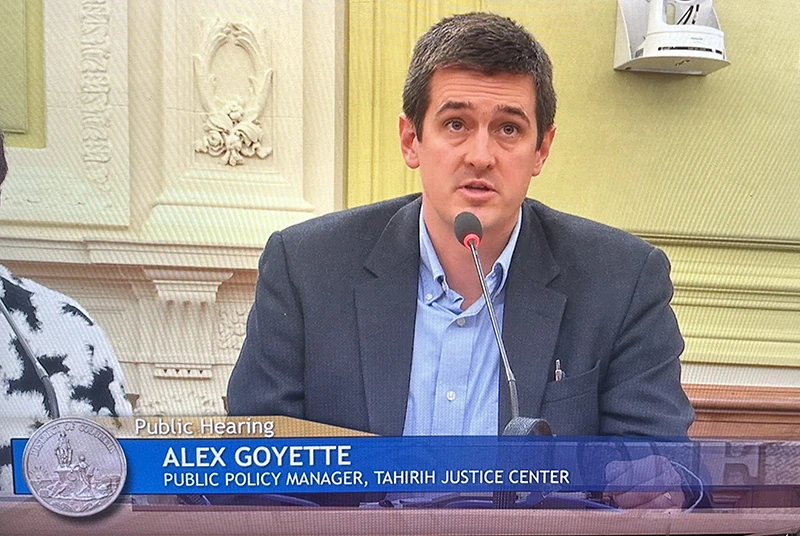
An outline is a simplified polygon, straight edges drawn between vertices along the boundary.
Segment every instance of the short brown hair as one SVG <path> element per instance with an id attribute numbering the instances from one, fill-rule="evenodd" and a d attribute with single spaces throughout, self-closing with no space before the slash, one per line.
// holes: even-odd
<path id="1" fill-rule="evenodd" d="M 429 89 L 430 81 L 436 69 L 444 67 L 457 67 L 479 71 L 488 75 L 503 73 L 528 75 L 532 77 L 535 89 L 537 149 L 541 144 L 544 134 L 554 123 L 556 107 L 556 96 L 552 81 L 552 64 L 546 52 L 530 33 L 513 20 L 490 13 L 469 13 L 448 17 L 435 24 L 416 42 L 403 91 L 403 111 L 414 125 L 417 137 L 421 139 L 423 120 L 429 104 Z"/>

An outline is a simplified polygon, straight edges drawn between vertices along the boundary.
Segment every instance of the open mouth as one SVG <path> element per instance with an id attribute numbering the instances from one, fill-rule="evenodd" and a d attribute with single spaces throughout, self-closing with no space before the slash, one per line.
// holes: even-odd
<path id="1" fill-rule="evenodd" d="M 463 185 L 462 188 L 468 191 L 479 193 L 482 192 L 491 192 L 495 190 L 487 183 L 482 181 L 473 181 Z"/>

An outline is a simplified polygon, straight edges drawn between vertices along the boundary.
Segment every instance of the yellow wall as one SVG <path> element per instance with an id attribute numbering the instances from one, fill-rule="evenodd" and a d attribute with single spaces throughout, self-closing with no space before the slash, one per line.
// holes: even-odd
<path id="1" fill-rule="evenodd" d="M 20 30 L 24 35 L 24 49 L 20 50 L 13 47 L 7 47 L 0 51 L 0 64 L 7 65 L 10 72 L 23 73 L 24 81 L 19 79 L 0 81 L 0 88 L 9 92 L 0 98 L 0 104 L 14 107 L 17 112 L 22 107 L 27 120 L 23 132 L 6 132 L 6 143 L 10 146 L 40 148 L 45 146 L 44 66 L 43 11 L 42 0 L 3 0 L 2 12 L 14 12 L 15 16 L 4 17 L 0 15 L 0 34 L 18 40 Z M 18 22 L 18 13 L 24 19 L 24 28 L 14 27 Z M 0 118 L 5 114 L 0 105 Z M 0 127 L 6 122 L 0 119 Z"/>
<path id="2" fill-rule="evenodd" d="M 800 366 L 800 30 L 800 5 L 793 0 L 774 0 L 752 3 L 718 0 L 715 4 L 724 33 L 731 66 L 705 77 L 615 72 L 613 66 L 616 12 L 616 0 L 424 2 L 384 2 L 380 0 L 351 0 L 349 22 L 349 64 L 347 205 L 354 206 L 418 190 L 416 174 L 404 168 L 397 140 L 397 121 L 405 72 L 415 39 L 440 17 L 459 11 L 483 9 L 505 14 L 523 23 L 542 42 L 553 60 L 559 104 L 555 145 L 544 172 L 533 183 L 529 194 L 556 208 L 614 225 L 641 235 L 667 251 L 672 261 L 676 295 L 674 302 L 687 342 L 686 361 L 751 365 Z"/>

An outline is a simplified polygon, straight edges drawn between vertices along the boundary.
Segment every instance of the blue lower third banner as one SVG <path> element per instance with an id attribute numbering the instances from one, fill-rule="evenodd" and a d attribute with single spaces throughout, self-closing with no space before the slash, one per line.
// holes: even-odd
<path id="1" fill-rule="evenodd" d="M 640 490 L 660 491 L 686 483 L 685 475 L 676 481 L 665 467 L 680 468 L 707 486 L 711 484 L 705 461 L 723 456 L 724 445 L 663 441 L 623 441 L 595 438 L 569 440 L 562 438 L 448 437 L 379 437 L 260 439 L 119 439 L 127 464 L 127 475 L 122 494 L 198 494 L 390 492 L 593 491 L 610 490 L 615 484 L 626 490 L 634 481 Z M 27 439 L 13 439 L 14 493 L 29 494 L 23 474 L 23 453 Z"/>

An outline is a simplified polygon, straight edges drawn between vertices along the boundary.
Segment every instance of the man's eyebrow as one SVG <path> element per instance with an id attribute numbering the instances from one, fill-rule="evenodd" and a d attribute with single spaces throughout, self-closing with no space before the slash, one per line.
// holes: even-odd
<path id="1" fill-rule="evenodd" d="M 525 111 L 520 107 L 509 105 L 498 105 L 495 109 L 495 111 L 512 115 L 519 117 L 524 120 L 526 124 L 530 125 L 531 123 L 529 118 Z"/>
<path id="2" fill-rule="evenodd" d="M 473 104 L 467 101 L 447 101 L 438 107 L 435 115 L 439 115 L 444 112 L 449 110 L 453 110 L 470 109 L 474 108 Z"/>
<path id="3" fill-rule="evenodd" d="M 530 119 L 523 108 L 517 106 L 500 104 L 495 107 L 495 112 L 503 113 L 516 116 L 522 119 L 527 125 L 531 124 Z M 447 111 L 452 110 L 473 109 L 474 105 L 468 101 L 447 101 L 438 107 L 435 115 L 439 115 Z"/>

